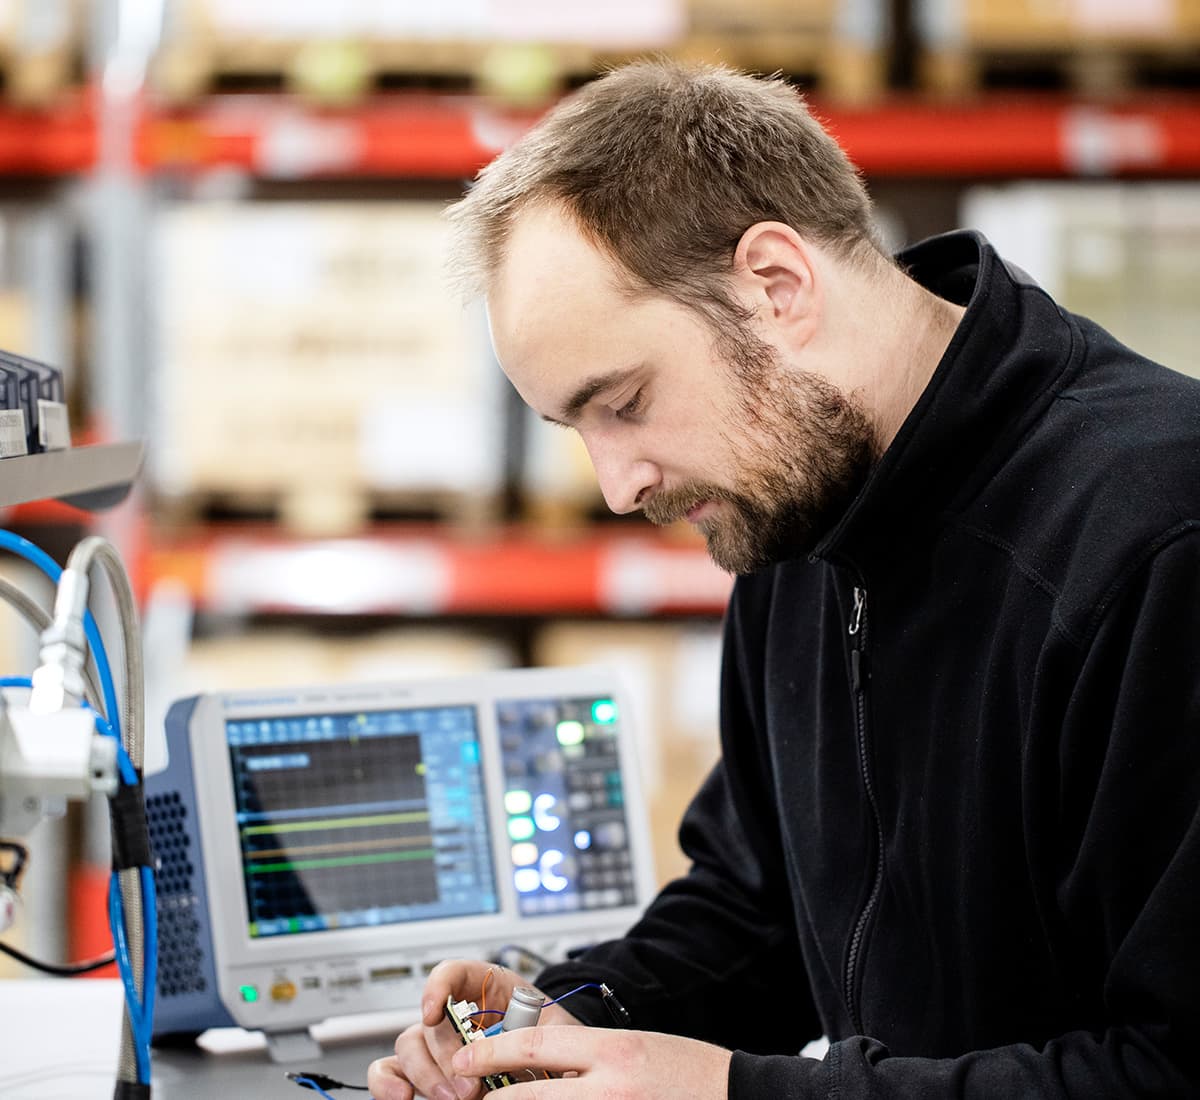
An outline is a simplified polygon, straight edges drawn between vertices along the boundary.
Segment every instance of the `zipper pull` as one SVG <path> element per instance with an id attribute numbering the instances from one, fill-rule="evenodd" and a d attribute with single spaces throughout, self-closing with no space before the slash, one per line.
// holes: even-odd
<path id="1" fill-rule="evenodd" d="M 854 587 L 854 602 L 848 632 L 853 640 L 850 656 L 851 668 L 851 683 L 852 689 L 856 695 L 862 690 L 863 672 L 863 659 L 861 629 L 865 612 L 866 598 L 865 588 Z"/>
<path id="2" fill-rule="evenodd" d="M 866 593 L 864 588 L 855 587 L 853 591 L 853 606 L 851 620 L 848 630 L 849 635 L 853 637 L 857 635 L 861 628 L 866 602 Z"/>

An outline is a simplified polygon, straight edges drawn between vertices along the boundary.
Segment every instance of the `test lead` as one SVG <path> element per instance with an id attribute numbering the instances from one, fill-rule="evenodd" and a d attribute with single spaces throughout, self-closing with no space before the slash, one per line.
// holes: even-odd
<path id="1" fill-rule="evenodd" d="M 632 1020 L 628 1012 L 614 992 L 606 983 L 602 983 L 600 989 L 603 1002 L 613 1020 L 619 1027 L 632 1028 Z"/>

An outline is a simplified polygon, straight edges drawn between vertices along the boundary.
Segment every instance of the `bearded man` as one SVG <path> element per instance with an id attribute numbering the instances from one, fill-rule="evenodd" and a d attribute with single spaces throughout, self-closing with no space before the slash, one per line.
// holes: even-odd
<path id="1" fill-rule="evenodd" d="M 580 432 L 612 510 L 695 524 L 718 565 L 739 575 L 727 614 L 721 705 L 723 759 L 694 799 L 680 830 L 691 873 L 667 886 L 626 936 L 543 972 L 537 985 L 553 997 L 586 982 L 607 982 L 627 1006 L 633 1029 L 609 1028 L 599 1000 L 546 1009 L 541 1026 L 462 1046 L 440 1017 L 447 996 L 475 996 L 488 964 L 447 961 L 428 980 L 422 1018 L 369 1073 L 375 1100 L 472 1097 L 483 1074 L 532 1069 L 510 1100 L 595 1098 L 1136 1097 L 1198 1095 L 1200 1014 L 1200 384 L 1140 358 L 1091 322 L 1066 312 L 976 233 L 952 233 L 887 257 L 873 239 L 868 198 L 850 163 L 784 82 L 655 62 L 619 69 L 567 99 L 490 167 L 452 211 L 462 280 L 485 296 L 498 360 L 525 401 L 545 418 Z M 821 1061 L 798 1052 L 822 1034 L 832 1043 Z M 491 995 L 503 999 L 518 979 L 500 970 Z"/>

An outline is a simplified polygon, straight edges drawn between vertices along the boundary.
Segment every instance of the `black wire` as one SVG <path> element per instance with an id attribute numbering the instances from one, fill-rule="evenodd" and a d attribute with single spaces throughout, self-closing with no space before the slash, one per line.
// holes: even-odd
<path id="1" fill-rule="evenodd" d="M 9 853 L 13 858 L 12 865 L 0 873 L 0 878 L 11 888 L 16 889 L 22 875 L 29 856 L 28 849 L 23 845 L 15 842 L 5 841 L 0 841 L 0 853 Z"/>
<path id="2" fill-rule="evenodd" d="M 543 969 L 547 968 L 553 964 L 550 960 L 526 947 L 518 944 L 507 944 L 499 948 L 496 953 L 498 957 L 509 951 L 517 952 L 533 962 Z"/>
<path id="3" fill-rule="evenodd" d="M 31 957 L 11 945 L 0 942 L 0 952 L 8 955 L 17 961 L 31 968 L 53 976 L 70 977 L 91 973 L 115 962 L 115 953 L 110 953 L 105 956 L 83 961 L 78 963 L 62 965 L 42 962 Z"/>

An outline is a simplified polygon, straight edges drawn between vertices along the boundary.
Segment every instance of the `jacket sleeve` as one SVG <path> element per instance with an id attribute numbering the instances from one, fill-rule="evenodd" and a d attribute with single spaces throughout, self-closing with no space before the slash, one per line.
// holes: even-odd
<path id="1" fill-rule="evenodd" d="M 1041 1043 L 970 1052 L 951 1059 L 894 1058 L 879 1042 L 859 1035 L 834 1044 L 823 1062 L 735 1053 L 730 1074 L 730 1098 L 960 1098 L 970 1100 L 998 1097 L 1093 1098 L 1200 1096 L 1200 791 L 1200 528 L 1186 523 L 1092 614 L 1098 625 L 1049 693 L 1061 699 L 1052 786 L 1060 849 L 1056 853 L 1052 910 L 1046 917 L 1058 942 L 1069 944 L 1065 975 L 1085 1003 L 1103 1005 L 1103 1017 L 1081 1021 L 1079 1029 Z"/>
<path id="2" fill-rule="evenodd" d="M 690 805 L 680 830 L 680 843 L 693 865 L 687 875 L 665 886 L 637 924 L 622 939 L 598 945 L 572 961 L 552 967 L 537 978 L 539 987 L 556 996 L 584 982 L 607 982 L 625 1004 L 637 1029 L 675 1033 L 746 1051 L 794 1054 L 821 1033 L 800 959 L 777 822 L 768 802 L 757 793 L 770 788 L 758 742 L 761 719 L 762 620 L 745 605 L 759 602 L 745 581 L 737 582 L 726 619 L 722 679 L 721 720 L 724 755 Z M 579 996 L 564 1005 L 588 1024 L 609 1023 L 597 998 Z M 780 989 L 787 990 L 787 1012 L 779 1012 Z"/>

